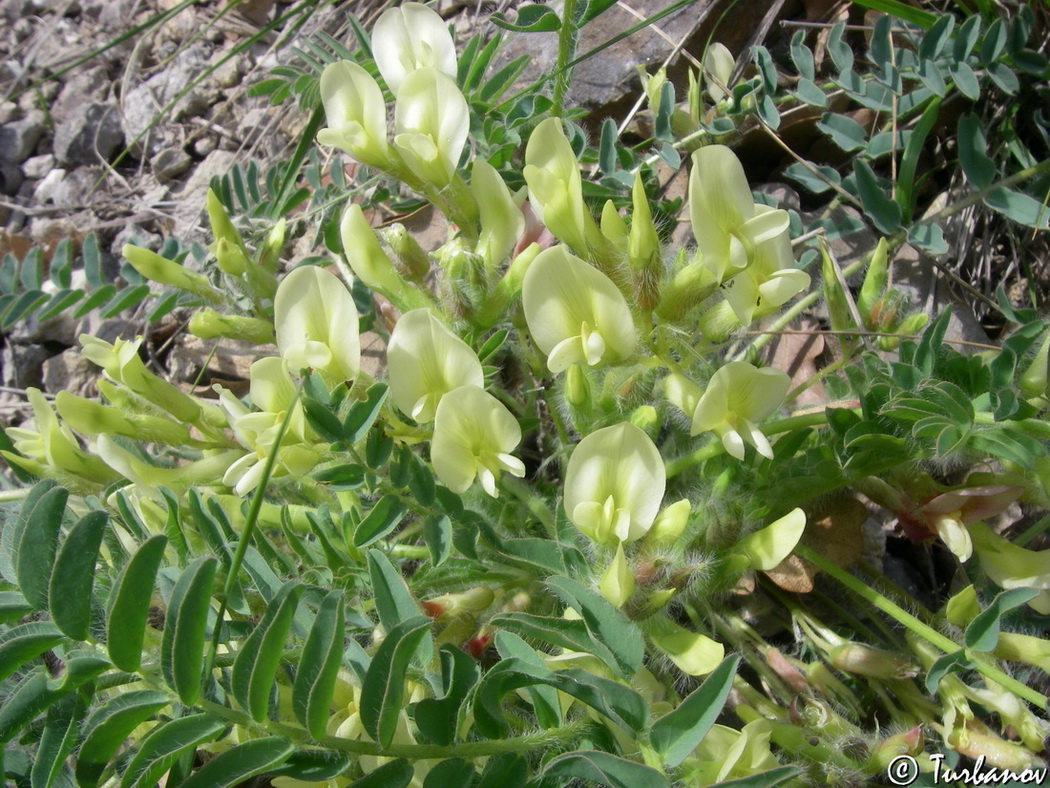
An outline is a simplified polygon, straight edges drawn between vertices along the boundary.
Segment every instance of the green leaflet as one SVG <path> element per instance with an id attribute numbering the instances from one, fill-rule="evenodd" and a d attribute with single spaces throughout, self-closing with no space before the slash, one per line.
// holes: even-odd
<path id="1" fill-rule="evenodd" d="M 155 580 L 168 540 L 164 535 L 156 535 L 144 542 L 125 565 L 112 590 L 107 610 L 107 647 L 111 662 L 122 670 L 133 671 L 139 669 L 146 623 Z"/>
<path id="2" fill-rule="evenodd" d="M 403 788 L 409 784 L 413 778 L 414 772 L 411 763 L 404 759 L 397 759 L 376 769 L 353 783 L 349 788 Z"/>
<path id="3" fill-rule="evenodd" d="M 48 492 L 57 486 L 53 480 L 46 480 L 36 484 L 30 489 L 23 502 L 16 517 L 7 522 L 0 532 L 0 573 L 9 581 L 14 581 L 16 577 L 14 566 L 19 542 L 24 532 L 28 519 L 39 501 Z M 4 434 L 6 450 L 14 450 Z M 15 261 L 13 255 L 10 257 L 13 265 Z"/>
<path id="4" fill-rule="evenodd" d="M 415 616 L 393 627 L 384 638 L 372 660 L 362 687 L 360 706 L 361 721 L 368 734 L 385 749 L 392 744 L 399 716 L 402 711 L 406 674 L 413 654 L 430 632 L 430 620 L 421 616 Z"/>
<path id="5" fill-rule="evenodd" d="M 46 609 L 48 585 L 52 571 L 60 528 L 69 495 L 68 491 L 60 487 L 53 487 L 42 494 L 23 520 L 16 521 L 15 545 L 12 557 L 18 586 L 28 602 L 38 609 Z"/>
<path id="6" fill-rule="evenodd" d="M 45 667 L 39 666 L 27 674 L 13 691 L 9 693 L 0 709 L 0 743 L 10 740 L 25 726 L 32 722 L 36 717 L 84 684 L 92 680 L 110 667 L 110 663 L 94 653 L 74 652 L 66 659 L 64 676 L 51 680 Z"/>
<path id="7" fill-rule="evenodd" d="M 304 749 L 295 751 L 280 767 L 269 770 L 272 776 L 287 776 L 306 782 L 323 782 L 337 777 L 345 772 L 353 762 L 349 754 L 331 750 Z"/>
<path id="8" fill-rule="evenodd" d="M 433 515 L 426 518 L 423 524 L 423 537 L 431 555 L 431 560 L 434 566 L 440 566 L 448 557 L 451 550 L 452 536 L 451 519 L 446 515 Z"/>
<path id="9" fill-rule="evenodd" d="M 603 714 L 630 735 L 635 735 L 648 725 L 649 707 L 639 694 L 624 685 L 608 679 L 604 679 L 582 670 L 573 669 L 555 672 L 544 666 L 538 666 L 516 658 L 503 660 L 485 674 L 478 686 L 473 702 L 476 729 L 481 735 L 493 738 L 502 738 L 510 732 L 501 708 L 502 699 L 508 692 L 538 684 L 544 684 L 562 691 Z"/>
<path id="10" fill-rule="evenodd" d="M 358 525 L 354 532 L 353 542 L 356 547 L 366 547 L 380 540 L 392 532 L 400 522 L 407 510 L 406 505 L 395 495 L 388 494 L 382 497 Z"/>
<path id="11" fill-rule="evenodd" d="M 342 433 L 346 441 L 350 444 L 355 444 L 368 433 L 379 414 L 388 392 L 388 386 L 384 383 L 376 383 L 368 389 L 365 400 L 351 406 L 342 425 Z"/>
<path id="12" fill-rule="evenodd" d="M 161 666 L 166 681 L 178 694 L 183 703 L 191 707 L 200 696 L 204 655 L 205 635 L 217 566 L 217 559 L 206 555 L 193 562 L 182 572 L 173 590 L 166 615 L 161 652 Z"/>
<path id="13" fill-rule="evenodd" d="M 455 739 L 460 709 L 467 695 L 477 682 L 480 676 L 480 670 L 476 662 L 457 647 L 445 643 L 440 650 L 443 696 L 439 698 L 430 698 L 419 701 L 415 706 L 413 717 L 421 733 L 432 742 L 441 746 L 450 746 Z"/>
<path id="14" fill-rule="evenodd" d="M 370 549 L 367 553 L 368 568 L 375 597 L 376 610 L 383 628 L 389 632 L 401 622 L 419 615 L 421 611 L 404 580 L 385 554 L 375 549 Z"/>
<path id="15" fill-rule="evenodd" d="M 703 739 L 720 714 L 731 689 L 740 659 L 736 654 L 722 662 L 705 680 L 701 686 L 687 697 L 671 712 L 657 720 L 650 731 L 650 743 L 668 767 L 674 768 L 680 765 Z"/>
<path id="16" fill-rule="evenodd" d="M 96 563 L 108 516 L 105 511 L 93 511 L 84 516 L 70 529 L 55 559 L 54 570 L 50 580 L 48 594 L 51 616 L 57 626 L 72 640 L 86 640 L 90 633 L 92 593 Z"/>
<path id="17" fill-rule="evenodd" d="M 1006 590 L 998 594 L 984 611 L 978 614 L 965 630 L 965 644 L 970 648 L 980 652 L 992 651 L 998 643 L 1001 617 L 1007 612 L 1029 601 L 1039 593 L 1036 588 L 1025 587 Z"/>
<path id="18" fill-rule="evenodd" d="M 193 750 L 199 745 L 217 738 L 226 730 L 226 724 L 217 718 L 202 713 L 174 719 L 155 728 L 148 734 L 127 766 L 120 784 L 122 788 L 152 788 L 162 775 L 185 753 Z"/>
<path id="19" fill-rule="evenodd" d="M 562 708 L 556 691 L 551 687 L 543 685 L 537 685 L 524 689 L 531 702 L 539 726 L 549 728 L 560 727 L 563 723 Z M 505 631 L 497 632 L 495 643 L 498 652 L 503 659 L 517 658 L 540 668 L 547 668 L 541 656 L 518 635 Z"/>
<path id="20" fill-rule="evenodd" d="M 288 581 L 279 591 L 267 608 L 262 619 L 243 644 L 234 663 L 232 673 L 232 691 L 239 704 L 258 722 L 265 720 L 276 673 L 281 659 L 283 645 L 290 629 L 295 612 L 304 587 L 297 581 Z"/>
<path id="21" fill-rule="evenodd" d="M 49 708 L 40 742 L 34 756 L 30 779 L 30 784 L 35 788 L 49 788 L 62 772 L 65 760 L 72 751 L 77 741 L 79 725 L 84 716 L 89 698 L 87 692 L 78 692 L 67 695 Z"/>
<path id="22" fill-rule="evenodd" d="M 494 616 L 489 622 L 492 626 L 512 632 L 528 640 L 537 640 L 572 651 L 578 651 L 594 655 L 603 661 L 612 669 L 620 672 L 621 668 L 613 654 L 605 645 L 594 638 L 586 623 L 581 620 L 574 620 L 523 613 L 507 613 Z"/>
<path id="23" fill-rule="evenodd" d="M 471 788 L 476 777 L 475 769 L 470 762 L 460 758 L 451 758 L 440 762 L 433 766 L 424 781 L 423 788 Z"/>
<path id="24" fill-rule="evenodd" d="M 598 593 L 567 577 L 550 577 L 545 584 L 570 607 L 581 615 L 592 637 L 611 652 L 622 677 L 629 679 L 641 666 L 645 648 L 644 640 L 639 629 L 626 615 Z"/>
<path id="25" fill-rule="evenodd" d="M 529 774 L 527 763 L 523 757 L 515 753 L 504 753 L 488 759 L 476 788 L 522 788 L 527 784 Z"/>
<path id="26" fill-rule="evenodd" d="M 549 762 L 543 772 L 544 778 L 574 778 L 591 781 L 610 788 L 668 788 L 669 782 L 663 774 L 645 765 L 601 751 L 587 751 L 581 750 L 560 755 Z"/>
<path id="27" fill-rule="evenodd" d="M 0 680 L 6 678 L 34 658 L 65 641 L 64 634 L 49 621 L 35 621 L 15 626 L 0 634 Z"/>
<path id="28" fill-rule="evenodd" d="M 76 777 L 78 784 L 84 788 L 91 788 L 97 784 L 103 773 L 106 765 L 135 728 L 171 702 L 169 697 L 164 693 L 152 690 L 137 690 L 115 696 L 91 714 L 83 727 L 81 744 L 76 761 Z"/>
<path id="29" fill-rule="evenodd" d="M 188 779 L 181 784 L 182 788 L 227 788 L 238 785 L 251 778 L 283 763 L 294 751 L 294 746 L 286 739 L 279 737 L 265 737 L 245 742 L 223 752 L 208 762 Z"/>
<path id="30" fill-rule="evenodd" d="M 336 590 L 329 593 L 322 602 L 303 649 L 293 688 L 293 707 L 297 717 L 315 739 L 323 739 L 329 714 L 329 709 L 341 660 L 344 638 L 345 620 L 343 592 Z"/>

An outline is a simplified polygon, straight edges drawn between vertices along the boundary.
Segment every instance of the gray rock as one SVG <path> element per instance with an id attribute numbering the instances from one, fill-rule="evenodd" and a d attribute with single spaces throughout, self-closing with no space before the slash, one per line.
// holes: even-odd
<path id="1" fill-rule="evenodd" d="M 128 222 L 117 234 L 110 246 L 110 250 L 114 257 L 120 257 L 124 246 L 128 243 L 154 251 L 160 251 L 164 241 L 162 236 L 149 232 L 132 222 Z"/>
<path id="2" fill-rule="evenodd" d="M 32 110 L 22 119 L 5 124 L 0 129 L 0 158 L 13 163 L 19 164 L 32 155 L 39 140 L 47 130 L 44 114 L 38 110 Z"/>
<path id="3" fill-rule="evenodd" d="M 123 115 L 121 120 L 126 137 L 136 149 L 151 157 L 163 148 L 171 145 L 172 140 L 166 139 L 154 121 L 164 107 L 173 101 L 206 68 L 211 48 L 205 44 L 196 44 L 182 49 L 169 67 L 155 74 L 146 81 L 129 90 L 123 101 Z M 206 99 L 201 91 L 194 90 L 180 100 L 173 110 L 173 117 L 191 117 L 207 109 Z"/>
<path id="4" fill-rule="evenodd" d="M 77 338 L 84 334 L 88 334 L 108 343 L 113 343 L 119 338 L 131 340 L 141 333 L 140 324 L 126 319 L 117 317 L 104 319 L 99 316 L 97 310 L 93 310 L 90 314 L 82 318 L 77 324 L 74 332 Z"/>
<path id="5" fill-rule="evenodd" d="M 39 183 L 34 191 L 34 196 L 44 202 L 52 202 L 56 207 L 69 208 L 77 208 L 87 204 L 91 195 L 102 176 L 101 168 L 94 167 L 79 167 L 71 170 L 54 169 Z M 57 177 L 52 177 L 57 173 L 62 173 Z"/>
<path id="6" fill-rule="evenodd" d="M 14 163 L 0 159 L 0 193 L 10 196 L 16 195 L 23 182 L 24 178 L 22 170 Z"/>
<path id="7" fill-rule="evenodd" d="M 190 334 L 183 334 L 176 339 L 168 358 L 168 369 L 172 380 L 177 382 L 192 383 L 197 380 L 206 363 L 205 379 L 218 378 L 225 380 L 248 380 L 250 366 L 258 359 L 279 354 L 275 345 L 257 345 L 242 341 L 225 340 L 216 347 L 214 340 L 202 340 Z"/>
<path id="8" fill-rule="evenodd" d="M 22 171 L 26 178 L 35 179 L 39 179 L 43 178 L 55 168 L 55 157 L 51 154 L 42 154 L 42 155 L 30 157 L 22 164 Z"/>
<path id="9" fill-rule="evenodd" d="M 58 161 L 65 164 L 96 164 L 101 160 L 109 162 L 120 149 L 124 141 L 119 112 L 115 106 L 99 103 L 82 104 L 73 110 L 65 121 L 55 129 L 54 153 Z"/>
<path id="10" fill-rule="evenodd" d="M 191 236 L 205 237 L 200 233 L 202 226 L 200 219 L 205 207 L 206 194 L 212 178 L 226 173 L 239 159 L 237 154 L 229 151 L 215 150 L 200 162 L 188 179 L 182 190 L 175 196 L 179 204 L 174 213 L 175 227 L 172 232 L 175 236 L 187 241 L 191 240 Z"/>
<path id="11" fill-rule="evenodd" d="M 200 158 L 205 158 L 217 149 L 217 143 L 215 138 L 209 135 L 200 138 L 193 142 L 191 147 L 194 155 Z"/>
<path id="12" fill-rule="evenodd" d="M 52 394 L 67 391 L 79 396 L 91 398 L 98 395 L 96 383 L 102 372 L 94 363 L 83 357 L 78 348 L 71 348 L 43 362 L 42 373 L 44 390 Z"/>
<path id="13" fill-rule="evenodd" d="M 181 148 L 174 147 L 161 149 L 151 161 L 152 171 L 159 181 L 163 183 L 173 180 L 187 171 L 193 163 L 192 158 Z"/>
<path id="14" fill-rule="evenodd" d="M 5 342 L 0 355 L 0 379 L 5 386 L 23 389 L 31 386 L 39 388 L 42 384 L 42 369 L 44 362 L 54 353 L 41 345 L 12 342 Z"/>
<path id="15" fill-rule="evenodd" d="M 105 69 L 100 67 L 77 73 L 65 84 L 49 109 L 52 118 L 57 126 L 62 125 L 72 117 L 77 108 L 86 103 L 95 102 L 104 102 L 111 82 Z"/>

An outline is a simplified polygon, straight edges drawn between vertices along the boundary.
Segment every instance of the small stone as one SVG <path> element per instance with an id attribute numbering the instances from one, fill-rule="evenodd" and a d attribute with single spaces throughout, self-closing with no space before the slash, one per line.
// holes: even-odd
<path id="1" fill-rule="evenodd" d="M 17 119 L 20 115 L 20 110 L 17 104 L 11 101 L 0 102 L 0 125 L 7 124 Z"/>
<path id="2" fill-rule="evenodd" d="M 82 105 L 73 111 L 65 122 L 56 128 L 54 144 L 54 150 L 57 160 L 66 164 L 96 164 L 101 160 L 110 161 L 123 145 L 124 137 L 120 122 L 120 115 L 116 107 L 100 103 L 90 103 Z"/>
<path id="3" fill-rule="evenodd" d="M 66 169 L 57 168 L 50 171 L 36 186 L 34 192 L 34 199 L 38 204 L 55 203 L 56 192 L 66 175 Z"/>
<path id="4" fill-rule="evenodd" d="M 44 114 L 38 110 L 31 110 L 24 118 L 0 126 L 0 157 L 7 161 L 19 164 L 32 155 L 38 142 L 47 129 Z"/>
<path id="5" fill-rule="evenodd" d="M 165 148 L 158 152 L 151 162 L 154 174 L 161 183 L 170 181 L 185 173 L 193 163 L 192 159 L 182 148 Z"/>
<path id="6" fill-rule="evenodd" d="M 244 59 L 238 56 L 234 56 L 216 68 L 212 75 L 212 79 L 217 86 L 221 88 L 231 88 L 238 85 L 244 72 Z M 220 55 L 225 56 L 225 51 Z"/>
<path id="7" fill-rule="evenodd" d="M 55 166 L 55 157 L 51 154 L 42 154 L 42 155 L 30 157 L 22 164 L 22 171 L 26 178 L 35 179 L 44 178 Z"/>
<path id="8" fill-rule="evenodd" d="M 216 139 L 212 136 L 204 136 L 193 142 L 191 148 L 193 155 L 199 158 L 205 158 L 211 153 L 216 150 L 217 146 Z"/>
<path id="9" fill-rule="evenodd" d="M 78 348 L 71 348 L 44 361 L 42 371 L 44 390 L 53 394 L 66 391 L 89 399 L 98 395 L 96 383 L 100 376 L 99 368 L 83 356 Z"/>

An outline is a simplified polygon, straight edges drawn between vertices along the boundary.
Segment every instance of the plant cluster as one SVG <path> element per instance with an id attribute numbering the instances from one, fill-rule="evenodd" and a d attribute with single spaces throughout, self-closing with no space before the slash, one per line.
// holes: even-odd
<path id="1" fill-rule="evenodd" d="M 880 15 L 871 34 L 868 69 L 859 69 L 838 25 L 826 42 L 835 73 L 821 78 L 803 36 L 792 39 L 793 90 L 782 91 L 771 55 L 758 47 L 755 77 L 734 84 L 732 55 L 713 45 L 680 106 L 663 73 L 646 79 L 656 136 L 633 151 L 606 122 L 595 150 L 561 107 L 577 29 L 610 5 L 566 3 L 564 12 L 522 7 L 513 30 L 559 30 L 559 72 L 552 100 L 532 89 L 504 100 L 524 62 L 486 76 L 501 39 L 471 39 L 461 57 L 441 17 L 415 2 L 385 11 L 355 57 L 333 40 L 304 57 L 319 72 L 279 72 L 263 90 L 315 104 L 317 141 L 334 159 L 329 186 L 311 136 L 297 154 L 314 192 L 274 173 L 236 170 L 208 196 L 212 242 L 193 270 L 177 242 L 158 253 L 127 245 L 123 296 L 97 281 L 82 311 L 165 286 L 152 314 L 192 308 L 188 331 L 205 340 L 245 339 L 276 350 L 252 364 L 246 399 L 217 384 L 212 400 L 188 394 L 145 365 L 138 339 L 80 338 L 84 356 L 99 366 L 102 401 L 29 389 L 33 423 L 6 429 L 5 460 L 28 481 L 0 531 L 0 734 L 7 773 L 25 785 L 232 786 L 263 774 L 276 786 L 557 786 L 589 781 L 609 786 L 871 784 L 902 763 L 923 773 L 970 757 L 1026 778 L 1045 768 L 1047 643 L 1032 627 L 1050 613 L 1050 551 L 1031 549 L 1048 520 L 1011 539 L 990 526 L 1013 503 L 1048 510 L 1048 323 L 1002 299 L 1001 311 L 1017 327 L 1000 346 L 967 356 L 944 343 L 949 315 L 911 314 L 890 284 L 891 250 L 906 239 L 934 254 L 946 243 L 935 218 L 919 216 L 918 158 L 949 95 L 1023 90 L 1016 71 L 1046 77 L 1046 59 L 1026 48 L 1033 21 L 1027 9 L 1008 19 Z M 788 175 L 857 205 L 885 239 L 844 271 L 823 239 L 844 227 L 811 226 L 753 193 L 731 143 L 738 128 L 775 133 L 782 112 L 800 103 L 828 109 L 819 125 L 850 157 L 850 174 L 802 160 Z M 892 514 L 908 539 L 933 548 L 970 580 L 926 609 L 878 576 L 858 580 L 869 508 Z M 976 201 L 1036 231 L 1046 229 L 1046 210 L 1019 186 L 1044 176 L 1047 162 L 998 162 L 989 157 L 975 113 L 958 120 L 958 161 Z M 841 356 L 804 383 L 761 360 L 764 342 L 823 296 Z M 446 242 L 429 252 L 401 224 L 372 229 L 360 198 L 426 201 L 447 223 Z M 676 207 L 650 199 L 657 162 L 677 164 L 689 154 L 688 218 L 694 242 L 674 249 L 662 218 Z M 0 266 L 7 325 L 42 307 L 44 269 L 37 257 Z M 281 271 L 291 210 L 307 202 L 328 254 Z M 49 272 L 59 290 L 42 308 L 49 315 L 72 305 L 69 248 Z M 361 369 L 361 333 L 375 331 L 387 348 L 382 380 Z M 849 100 L 882 114 L 889 127 L 873 136 L 839 110 Z M 815 410 L 792 410 L 794 398 L 821 379 L 835 400 Z M 359 163 L 353 185 L 336 150 Z M 892 183 L 875 174 L 889 158 L 896 169 Z M 581 160 L 597 165 L 595 183 L 582 177 Z M 843 585 L 854 598 L 846 604 L 827 591 Z"/>

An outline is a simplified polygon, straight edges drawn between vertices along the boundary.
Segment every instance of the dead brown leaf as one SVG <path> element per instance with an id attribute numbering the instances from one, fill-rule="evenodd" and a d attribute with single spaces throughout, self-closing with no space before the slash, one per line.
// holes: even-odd
<path id="1" fill-rule="evenodd" d="M 851 496 L 834 500 L 811 513 L 801 543 L 840 567 L 847 567 L 861 558 L 863 551 L 863 536 L 862 527 L 868 516 L 867 510 L 863 503 Z M 810 593 L 814 587 L 813 580 L 819 570 L 816 566 L 794 554 L 765 574 L 782 589 L 797 593 Z"/>

